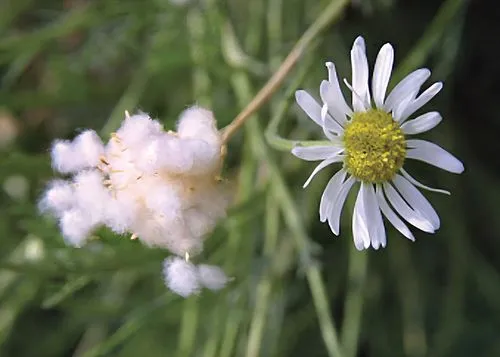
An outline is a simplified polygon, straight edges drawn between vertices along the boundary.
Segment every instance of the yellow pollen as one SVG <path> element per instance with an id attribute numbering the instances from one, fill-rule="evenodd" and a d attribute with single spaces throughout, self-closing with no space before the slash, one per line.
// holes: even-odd
<path id="1" fill-rule="evenodd" d="M 395 122 L 391 115 L 383 111 L 376 109 L 371 109 L 366 112 L 358 112 L 354 113 L 351 122 L 346 126 L 343 139 L 344 141 L 346 157 L 344 163 L 346 170 L 356 178 L 364 182 L 377 183 L 388 181 L 394 177 L 394 176 L 403 165 L 406 154 L 406 147 L 404 135 L 397 122 Z"/>

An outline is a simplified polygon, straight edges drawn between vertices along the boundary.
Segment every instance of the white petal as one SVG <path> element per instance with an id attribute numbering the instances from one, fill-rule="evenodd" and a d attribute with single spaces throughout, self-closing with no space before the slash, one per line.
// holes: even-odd
<path id="1" fill-rule="evenodd" d="M 432 112 L 426 113 L 412 120 L 410 120 L 402 124 L 401 128 L 405 134 L 410 135 L 422 133 L 428 131 L 432 129 L 440 123 L 442 119 L 441 115 L 437 112 Z"/>
<path id="2" fill-rule="evenodd" d="M 380 50 L 377 56 L 374 68 L 372 82 L 372 92 L 373 98 L 377 108 L 382 108 L 387 88 L 390 78 L 393 66 L 394 56 L 394 51 L 392 46 L 387 42 Z"/>
<path id="3" fill-rule="evenodd" d="M 400 214 L 405 220 L 417 228 L 423 231 L 430 233 L 434 233 L 433 225 L 428 219 L 424 217 L 419 213 L 415 211 L 407 204 L 396 190 L 388 182 L 383 184 L 384 191 L 389 201 L 394 208 L 396 212 Z"/>
<path id="4" fill-rule="evenodd" d="M 329 131 L 337 134 L 338 135 L 343 133 L 344 131 L 343 127 L 335 120 L 332 117 L 329 113 L 329 109 L 327 104 L 324 104 L 321 109 L 321 115 L 323 126 L 323 130 L 328 138 L 331 136 L 326 133 Z"/>
<path id="5" fill-rule="evenodd" d="M 321 109 L 322 125 L 322 129 L 324 134 L 331 142 L 332 146 L 340 147 L 344 146 L 342 142 L 341 137 L 343 135 L 344 129 L 332 118 L 328 112 L 328 108 L 325 103 Z"/>
<path id="6" fill-rule="evenodd" d="M 403 99 L 396 104 L 394 109 L 393 110 L 393 116 L 394 120 L 400 122 L 403 114 L 408 107 L 414 100 L 415 98 L 418 93 L 416 90 L 408 94 L 408 96 Z"/>
<path id="7" fill-rule="evenodd" d="M 410 240 L 415 241 L 413 234 L 403 221 L 397 216 L 388 204 L 383 194 L 381 186 L 377 185 L 376 191 L 377 201 L 379 206 L 381 210 L 384 215 L 395 228 L 402 234 Z"/>
<path id="8" fill-rule="evenodd" d="M 437 145 L 427 141 L 416 139 L 407 140 L 407 146 L 409 149 L 407 152 L 407 158 L 422 161 L 445 170 L 454 173 L 461 173 L 465 170 L 463 164 L 451 154 Z"/>
<path id="9" fill-rule="evenodd" d="M 432 223 L 435 230 L 439 229 L 440 225 L 440 220 L 438 215 L 432 206 L 421 192 L 407 180 L 403 177 L 399 175 L 396 175 L 393 180 L 393 182 L 397 189 L 405 200 L 413 209 L 415 211 L 419 213 L 426 218 Z"/>
<path id="10" fill-rule="evenodd" d="M 382 216 L 376 197 L 374 188 L 373 184 L 367 184 L 367 188 L 365 192 L 365 204 L 366 214 L 368 218 L 368 227 L 370 235 L 372 247 L 377 250 L 380 246 L 385 247 L 386 245 L 386 234 Z"/>
<path id="11" fill-rule="evenodd" d="M 295 156 L 303 160 L 310 161 L 324 160 L 331 157 L 336 155 L 344 149 L 331 146 L 300 146 L 300 145 L 293 148 L 291 152 Z"/>
<path id="12" fill-rule="evenodd" d="M 408 172 L 402 168 L 400 170 L 403 176 L 411 183 L 416 186 L 429 191 L 433 192 L 442 193 L 448 195 L 452 194 L 448 190 L 438 189 L 432 188 L 421 183 L 415 179 L 411 176 L 410 176 Z"/>
<path id="13" fill-rule="evenodd" d="M 369 75 L 369 71 L 364 39 L 360 36 L 356 38 L 351 51 L 352 81 L 352 86 L 353 90 L 352 97 L 352 102 L 354 111 L 366 111 L 370 106 L 370 97 L 368 85 Z"/>
<path id="14" fill-rule="evenodd" d="M 343 183 L 341 188 L 334 203 L 330 206 L 330 210 L 328 216 L 328 221 L 330 228 L 335 235 L 339 234 L 341 212 L 346 199 L 349 192 L 356 180 L 351 176 Z"/>
<path id="15" fill-rule="evenodd" d="M 327 166 L 333 163 L 342 161 L 344 157 L 340 156 L 335 156 L 335 157 L 327 159 L 321 162 L 313 171 L 305 183 L 304 182 L 303 188 L 306 188 L 312 180 L 317 173 Z"/>
<path id="16" fill-rule="evenodd" d="M 405 120 L 416 111 L 419 109 L 432 99 L 435 95 L 439 93 L 443 86 L 442 82 L 437 82 L 432 85 L 415 99 L 415 100 L 411 102 L 402 114 L 400 120 L 403 121 Z"/>
<path id="17" fill-rule="evenodd" d="M 397 84 L 388 96 L 384 104 L 384 109 L 389 112 L 393 110 L 397 105 L 411 93 L 419 90 L 421 86 L 429 77 L 431 73 L 428 69 L 423 68 L 415 71 L 406 76 L 406 77 Z"/>
<path id="18" fill-rule="evenodd" d="M 303 90 L 299 90 L 295 92 L 295 98 L 297 103 L 302 109 L 314 122 L 320 126 L 322 126 L 323 122 L 321 118 L 321 107 L 319 103 L 307 92 Z"/>
<path id="19" fill-rule="evenodd" d="M 344 125 L 346 122 L 346 115 L 342 108 L 341 109 L 341 104 L 339 98 L 335 96 L 332 89 L 332 85 L 327 81 L 323 80 L 320 86 L 320 95 L 323 102 L 327 105 L 329 113 L 330 113 L 335 121 L 341 125 Z"/>
<path id="20" fill-rule="evenodd" d="M 335 66 L 332 62 L 326 62 L 326 66 L 328 70 L 328 80 L 331 86 L 329 91 L 331 95 L 335 98 L 337 104 L 340 111 L 350 116 L 352 115 L 352 110 L 347 103 L 341 90 L 338 79 L 336 71 Z"/>
<path id="21" fill-rule="evenodd" d="M 368 228 L 368 224 L 364 206 L 365 202 L 364 198 L 365 184 L 362 183 L 359 191 L 357 196 L 354 208 L 352 228 L 353 232 L 353 236 L 354 242 L 356 249 L 360 250 L 367 249 L 370 245 L 370 238 Z"/>
<path id="22" fill-rule="evenodd" d="M 335 202 L 340 191 L 343 185 L 342 184 L 345 179 L 347 172 L 343 169 L 341 169 L 330 179 L 323 193 L 321 198 L 319 211 L 320 215 L 320 221 L 325 222 L 327 218 L 328 213 Z"/>
<path id="23" fill-rule="evenodd" d="M 325 136 L 331 141 L 333 146 L 342 146 L 341 140 L 339 140 L 341 134 L 332 130 L 333 129 L 339 130 L 335 125 L 336 122 L 333 119 L 328 112 L 328 108 L 326 104 L 323 104 L 321 110 L 322 126 L 322 130 Z M 340 127 L 340 129 L 343 134 L 343 129 Z M 331 125 L 333 121 L 334 125 Z M 327 119 L 330 117 L 332 119 Z"/>

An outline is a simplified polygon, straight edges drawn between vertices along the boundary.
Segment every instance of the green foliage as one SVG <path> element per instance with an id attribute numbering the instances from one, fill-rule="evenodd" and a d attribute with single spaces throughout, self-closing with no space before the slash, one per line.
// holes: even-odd
<path id="1" fill-rule="evenodd" d="M 324 0 L 197 0 L 181 7 L 165 0 L 53 1 L 0 1 L 0 131 L 5 120 L 14 125 L 18 134 L 13 142 L 0 148 L 0 356 L 171 356 L 176 357 L 287 356 L 435 356 L 499 356 L 497 333 L 500 322 L 500 273 L 496 261 L 500 247 L 498 241 L 477 241 L 475 230 L 479 223 L 494 218 L 485 212 L 497 212 L 500 193 L 495 181 L 474 158 L 467 140 L 460 133 L 453 94 L 457 67 L 456 54 L 462 50 L 467 2 L 459 0 L 410 2 L 390 0 L 338 1 L 343 13 L 316 39 L 280 89 L 229 143 L 225 174 L 233 186 L 235 202 L 227 218 L 213 233 L 200 260 L 220 265 L 235 279 L 220 293 L 207 292 L 185 300 L 169 292 L 162 282 L 161 261 L 169 254 L 101 229 L 83 249 L 66 247 L 55 222 L 38 213 L 37 201 L 52 172 L 47 151 L 53 138 L 70 137 L 86 126 L 97 130 L 105 137 L 119 125 L 125 111 L 144 110 L 173 128 L 178 113 L 195 102 L 213 108 L 221 128 L 231 121 L 273 73 L 304 32 L 331 2 Z M 411 243 L 390 229 L 387 249 L 380 251 L 356 252 L 350 233 L 350 214 L 344 213 L 340 238 L 336 238 L 318 219 L 317 207 L 322 190 L 332 172 L 323 172 L 305 192 L 301 187 L 312 167 L 281 151 L 294 140 L 317 139 L 322 135 L 293 104 L 293 93 L 299 86 L 317 94 L 320 82 L 326 75 L 325 60 L 335 61 L 341 77 L 349 77 L 349 48 L 356 34 L 364 34 L 372 62 L 379 46 L 388 41 L 395 44 L 399 78 L 416 67 L 427 66 L 434 70 L 433 79 L 446 81 L 445 91 L 435 105 L 446 120 L 429 136 L 464 159 L 469 175 L 458 177 L 416 165 L 411 170 L 427 184 L 451 189 L 451 198 L 427 193 L 440 214 L 443 227 L 433 236 L 416 231 L 417 242 Z M 482 213 L 471 213 L 471 207 L 480 207 Z M 497 221 L 491 222 L 492 231 L 499 227 Z"/>

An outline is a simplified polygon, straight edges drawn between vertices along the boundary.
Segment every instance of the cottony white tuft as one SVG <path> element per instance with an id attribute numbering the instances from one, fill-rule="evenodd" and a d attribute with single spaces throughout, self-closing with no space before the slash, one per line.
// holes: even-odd
<path id="1" fill-rule="evenodd" d="M 174 257 L 170 257 L 164 260 L 164 275 L 165 283 L 170 290 L 184 297 L 199 293 L 202 287 L 215 291 L 225 287 L 229 279 L 221 268 L 216 266 L 201 264 L 196 266 L 186 258 Z"/>
<path id="2" fill-rule="evenodd" d="M 197 269 L 195 265 L 178 256 L 165 259 L 164 264 L 164 271 L 165 283 L 169 289 L 181 296 L 186 297 L 199 293 L 201 288 Z"/>
<path id="3" fill-rule="evenodd" d="M 147 245 L 166 248 L 176 255 L 183 256 L 187 253 L 193 256 L 202 250 L 204 240 L 220 219 L 224 217 L 229 203 L 226 187 L 220 177 L 224 148 L 213 114 L 208 110 L 193 106 L 182 113 L 178 125 L 178 132 L 164 131 L 161 124 L 144 113 L 131 116 L 126 113 L 126 117 L 118 131 L 112 134 L 108 143 L 104 146 L 95 132 L 88 130 L 83 132 L 72 141 L 56 141 L 52 148 L 52 164 L 55 169 L 65 174 L 70 173 L 75 175 L 70 181 L 56 180 L 50 184 L 40 203 L 41 210 L 51 212 L 59 221 L 63 235 L 69 244 L 81 246 L 96 226 L 105 225 L 120 234 L 128 232 Z M 168 281 L 176 282 L 173 275 L 169 275 Z"/>
<path id="4" fill-rule="evenodd" d="M 211 290 L 219 290 L 225 287 L 229 280 L 229 279 L 222 269 L 216 266 L 201 264 L 197 266 L 198 270 L 199 278 L 201 284 L 205 287 Z"/>

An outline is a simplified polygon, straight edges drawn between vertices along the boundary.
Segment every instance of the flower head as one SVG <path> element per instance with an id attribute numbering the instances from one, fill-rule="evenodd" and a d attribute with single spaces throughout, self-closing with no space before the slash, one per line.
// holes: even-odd
<path id="1" fill-rule="evenodd" d="M 203 241 L 225 214 L 229 202 L 226 187 L 219 177 L 224 149 L 212 112 L 198 107 L 190 107 L 181 115 L 177 132 L 164 131 L 162 125 L 145 114 L 127 115 L 119 130 L 111 135 L 109 142 L 105 146 L 94 131 L 88 130 L 83 132 L 72 141 L 56 141 L 52 148 L 52 163 L 54 168 L 61 173 L 74 175 L 70 180 L 55 180 L 50 184 L 40 203 L 41 210 L 51 212 L 59 221 L 62 233 L 67 242 L 72 245 L 82 246 L 96 227 L 104 225 L 119 234 L 128 233 L 148 245 L 169 249 L 173 253 L 182 257 L 197 254 L 202 250 Z M 167 278 L 181 295 L 187 294 L 188 290 L 182 288 L 182 280 L 186 279 L 185 286 L 193 286 L 193 278 L 188 269 L 192 264 L 176 263 L 166 264 Z M 197 287 L 192 287 L 191 293 L 197 291 Z"/>
<path id="2" fill-rule="evenodd" d="M 356 182 L 360 183 L 353 214 L 353 234 L 355 246 L 359 249 L 386 247 L 386 236 L 382 216 L 386 217 L 394 227 L 409 239 L 414 240 L 413 234 L 399 216 L 414 226 L 431 234 L 440 227 L 439 217 L 428 201 L 416 187 L 444 193 L 448 192 L 427 187 L 411 177 L 403 167 L 406 159 L 419 160 L 453 173 L 461 173 L 464 169 L 462 163 L 442 148 L 430 142 L 409 137 L 432 129 L 442 120 L 438 112 L 428 112 L 408 121 L 412 115 L 436 95 L 442 89 L 442 83 L 436 82 L 420 94 L 421 87 L 430 75 L 429 69 L 418 69 L 407 76 L 386 96 L 387 89 L 393 67 L 394 51 L 390 44 L 385 44 L 378 53 L 371 80 L 371 93 L 369 82 L 369 70 L 364 39 L 358 36 L 351 50 L 352 84 L 346 83 L 352 93 L 352 107 L 347 104 L 341 91 L 334 64 L 327 61 L 328 79 L 323 81 L 320 86 L 321 106 L 307 92 L 300 90 L 296 92 L 296 101 L 312 120 L 322 127 L 324 134 L 330 141 L 330 145 L 306 146 L 297 146 L 291 151 L 295 156 L 308 161 L 322 160 L 305 183 L 305 188 L 320 170 L 334 163 L 342 163 L 342 167 L 329 181 L 321 198 L 320 207 L 320 221 L 328 222 L 333 233 L 338 235 L 341 211 L 350 190 Z"/>

